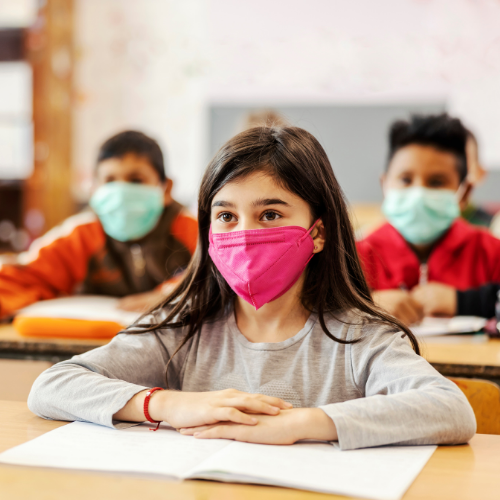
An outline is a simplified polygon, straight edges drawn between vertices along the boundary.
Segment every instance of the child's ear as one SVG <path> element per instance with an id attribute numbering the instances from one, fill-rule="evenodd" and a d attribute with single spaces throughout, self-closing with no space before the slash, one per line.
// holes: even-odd
<path id="1" fill-rule="evenodd" d="M 171 179 L 167 179 L 164 183 L 165 188 L 164 193 L 164 206 L 167 206 L 171 204 L 173 200 L 171 193 L 173 185 L 173 181 Z"/>
<path id="2" fill-rule="evenodd" d="M 324 248 L 325 240 L 325 228 L 323 223 L 321 219 L 319 219 L 316 224 L 312 232 L 312 237 L 314 242 L 314 246 L 313 253 L 317 253 L 321 252 Z"/>
<path id="3" fill-rule="evenodd" d="M 458 198 L 459 206 L 461 211 L 465 210 L 469 204 L 471 195 L 474 188 L 473 184 L 466 179 L 462 184 L 460 188 L 459 187 Z"/>
<path id="4" fill-rule="evenodd" d="M 379 180 L 382 191 L 384 196 L 385 196 L 384 183 L 385 185 L 386 177 L 386 173 L 382 173 L 384 174 L 381 174 Z"/>

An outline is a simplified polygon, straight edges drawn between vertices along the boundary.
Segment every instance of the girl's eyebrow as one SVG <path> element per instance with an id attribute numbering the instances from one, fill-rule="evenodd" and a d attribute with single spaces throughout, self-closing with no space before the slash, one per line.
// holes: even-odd
<path id="1" fill-rule="evenodd" d="M 268 198 L 264 199 L 260 198 L 251 203 L 253 207 L 259 207 L 271 205 L 283 205 L 289 207 L 292 206 L 285 201 L 277 198 Z M 228 201 L 221 200 L 213 203 L 211 208 L 218 207 L 231 208 L 235 208 L 235 204 Z"/>
<path id="2" fill-rule="evenodd" d="M 268 198 L 266 199 L 258 199 L 253 202 L 252 201 L 252 206 L 257 207 L 272 205 L 283 205 L 288 207 L 292 206 L 290 204 L 283 200 L 276 198 Z"/>
<path id="3" fill-rule="evenodd" d="M 235 205 L 231 202 L 220 200 L 222 201 L 217 201 L 212 204 L 212 208 L 217 207 L 224 207 L 235 208 Z"/>

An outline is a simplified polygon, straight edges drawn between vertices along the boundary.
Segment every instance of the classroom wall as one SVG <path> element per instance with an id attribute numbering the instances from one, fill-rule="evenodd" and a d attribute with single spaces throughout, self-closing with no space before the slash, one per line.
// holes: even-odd
<path id="1" fill-rule="evenodd" d="M 445 103 L 448 110 L 461 116 L 480 138 L 482 159 L 488 168 L 500 170 L 500 63 L 500 2 L 489 0 L 376 0 L 243 0 L 236 2 L 229 0 L 75 0 L 77 61 L 75 70 L 76 98 L 74 121 L 74 192 L 80 201 L 86 200 L 97 146 L 106 136 L 126 127 L 140 127 L 153 134 L 168 148 L 171 175 L 176 182 L 174 193 L 181 201 L 190 205 L 195 202 L 198 183 L 210 151 L 210 107 L 226 105 L 310 106 L 381 105 Z"/>
<path id="2" fill-rule="evenodd" d="M 209 93 L 211 104 L 249 104 L 253 102 L 265 102 L 269 104 L 360 104 L 445 101 L 450 112 L 459 114 L 479 136 L 484 162 L 490 168 L 500 169 L 500 39 L 500 2 L 489 0 L 272 0 L 257 0 L 238 2 L 230 0 L 209 0 L 209 39 L 211 43 Z"/>
<path id="3" fill-rule="evenodd" d="M 415 104 L 410 102 L 393 105 L 379 105 L 281 106 L 274 108 L 280 113 L 293 125 L 305 128 L 317 138 L 325 149 L 338 180 L 350 203 L 382 202 L 382 195 L 380 184 L 380 176 L 385 168 L 388 150 L 387 139 L 387 130 L 394 120 L 406 116 L 410 113 L 438 113 L 445 109 L 444 103 Z M 226 140 L 239 131 L 246 113 L 253 109 L 262 109 L 258 106 L 235 106 L 213 105 L 210 110 L 210 155 L 214 154 Z"/>
<path id="4" fill-rule="evenodd" d="M 166 151 L 168 162 L 168 173 L 175 181 L 174 193 L 181 202 L 190 203 L 196 188 L 205 154 L 202 148 L 206 145 L 204 119 L 205 110 L 203 98 L 203 69 L 205 62 L 205 1 L 198 0 L 75 0 L 75 41 L 77 56 L 75 71 L 74 150 L 73 161 L 75 173 L 74 194 L 79 201 L 85 201 L 88 195 L 98 147 L 108 136 L 128 128 L 138 128 L 155 137 Z"/>

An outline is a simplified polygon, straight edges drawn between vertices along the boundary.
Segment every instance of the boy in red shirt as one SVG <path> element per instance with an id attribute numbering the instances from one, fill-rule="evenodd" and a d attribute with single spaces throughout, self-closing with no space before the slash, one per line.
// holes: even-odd
<path id="1" fill-rule="evenodd" d="M 0 266 L 0 317 L 10 316 L 17 310 L 34 302 L 77 293 L 95 294 L 122 297 L 121 307 L 130 310 L 143 310 L 160 301 L 178 273 L 188 265 L 197 243 L 197 221 L 178 203 L 171 198 L 172 181 L 166 177 L 162 152 L 156 141 L 138 131 L 126 131 L 110 138 L 102 146 L 99 152 L 94 181 L 94 188 L 90 203 L 93 210 L 74 215 L 34 242 L 28 252 L 20 255 L 16 265 Z"/>
<path id="2" fill-rule="evenodd" d="M 417 323 L 424 315 L 452 315 L 462 313 L 457 307 L 465 290 L 493 283 L 500 283 L 500 241 L 484 230 L 471 225 L 460 218 L 460 212 L 468 203 L 471 187 L 467 180 L 466 145 L 467 131 L 459 120 L 443 114 L 436 116 L 414 116 L 408 121 L 399 121 L 393 124 L 390 131 L 390 149 L 388 166 L 381 180 L 385 199 L 382 208 L 388 222 L 358 244 L 358 250 L 376 303 L 408 324 Z"/>

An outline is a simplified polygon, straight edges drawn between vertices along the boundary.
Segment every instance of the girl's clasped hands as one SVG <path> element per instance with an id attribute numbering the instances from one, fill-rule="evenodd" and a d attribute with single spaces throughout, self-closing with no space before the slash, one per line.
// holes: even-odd
<path id="1" fill-rule="evenodd" d="M 191 435 L 197 438 L 214 438 L 271 444 L 290 444 L 305 438 L 300 431 L 307 422 L 331 421 L 321 409 L 294 409 L 293 405 L 279 398 L 258 394 L 252 394 L 232 389 L 219 391 L 203 392 L 158 391 L 152 398 L 148 409 L 153 419 L 165 421 L 184 435 Z M 324 432 L 318 433 L 317 439 L 332 439 Z"/>

